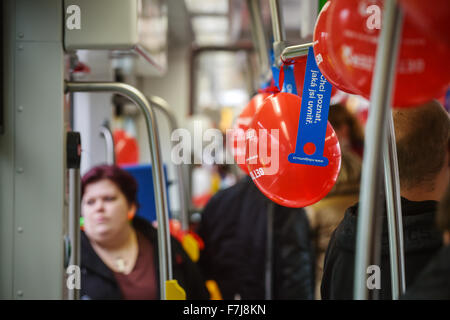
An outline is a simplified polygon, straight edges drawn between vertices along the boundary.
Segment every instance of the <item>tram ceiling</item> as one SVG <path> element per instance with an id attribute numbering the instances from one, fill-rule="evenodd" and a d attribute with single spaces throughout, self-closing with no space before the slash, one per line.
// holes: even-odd
<path id="1" fill-rule="evenodd" d="M 269 0 L 251 0 L 247 1 L 237 0 L 213 0 L 209 1 L 197 0 L 185 0 L 186 6 L 192 27 L 193 33 L 193 40 L 190 49 L 190 83 L 189 114 L 196 114 L 196 76 L 197 68 L 195 61 L 203 52 L 237 52 L 241 51 L 246 52 L 249 68 L 246 74 L 249 92 L 255 81 L 257 72 L 262 66 L 254 63 L 253 55 L 256 50 L 252 33 L 252 20 L 248 6 L 251 1 L 258 2 L 257 10 L 261 13 L 263 32 L 269 40 L 272 33 L 272 25 Z M 297 0 L 281 0 L 281 6 L 284 32 L 286 36 L 285 40 L 287 45 L 309 42 L 312 38 L 309 34 L 310 30 L 302 25 L 304 29 L 300 31 L 302 16 L 307 15 L 314 17 L 317 13 L 317 8 L 312 6 L 304 6 L 304 2 Z M 223 55 L 217 56 L 213 63 L 226 64 L 228 60 Z M 214 83 L 214 79 L 210 79 L 209 83 Z M 240 68 L 233 65 L 229 68 Z M 221 69 L 216 66 L 216 70 Z M 223 62 L 220 58 L 224 58 Z"/>
<path id="2" fill-rule="evenodd" d="M 208 45 L 231 45 L 237 42 L 251 41 L 251 23 L 246 1 L 238 0 L 186 0 L 177 4 L 181 7 L 185 8 L 189 17 L 193 37 L 193 41 L 197 46 Z M 298 43 L 301 39 L 300 26 L 302 6 L 300 0 L 281 0 L 287 42 Z M 268 0 L 252 0 L 260 2 L 261 12 L 264 26 L 267 34 L 271 33 L 270 9 Z"/>

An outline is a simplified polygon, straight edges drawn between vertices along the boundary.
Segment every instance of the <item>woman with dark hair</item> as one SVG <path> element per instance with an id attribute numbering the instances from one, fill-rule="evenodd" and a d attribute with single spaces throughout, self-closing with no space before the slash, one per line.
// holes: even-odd
<path id="1" fill-rule="evenodd" d="M 82 299 L 159 299 L 159 270 L 157 243 L 157 233 L 151 224 L 135 215 L 137 208 L 137 184 L 134 178 L 126 171 L 116 166 L 103 165 L 93 168 L 82 177 L 82 215 L 84 219 L 84 229 L 81 236 L 81 293 Z M 172 252 L 173 276 L 185 290 L 187 299 L 208 299 L 209 295 L 197 266 L 193 263 L 176 240 L 171 239 Z"/>
<path id="2" fill-rule="evenodd" d="M 323 273 L 324 257 L 332 234 L 344 216 L 346 209 L 357 202 L 359 198 L 359 190 L 362 162 L 360 155 L 362 156 L 364 139 L 363 130 L 355 115 L 350 112 L 345 105 L 338 104 L 330 106 L 328 119 L 337 134 L 341 150 L 341 167 L 339 175 L 335 185 L 328 195 L 320 201 L 306 209 L 313 236 L 313 241 L 315 249 L 316 261 L 316 267 L 315 271 L 316 279 L 316 286 L 315 295 L 316 299 L 320 299 L 320 287 Z"/>
<path id="3" fill-rule="evenodd" d="M 355 114 L 352 113 L 345 105 L 339 104 L 333 104 L 330 108 L 328 120 L 332 125 L 338 137 L 341 149 L 355 153 L 362 159 L 363 154 L 364 142 L 364 129 L 362 125 Z"/>

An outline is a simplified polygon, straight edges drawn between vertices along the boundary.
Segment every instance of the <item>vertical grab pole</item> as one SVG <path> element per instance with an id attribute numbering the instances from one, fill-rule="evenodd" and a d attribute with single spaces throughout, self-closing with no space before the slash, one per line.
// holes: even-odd
<path id="1" fill-rule="evenodd" d="M 180 211 L 182 230 L 188 230 L 189 226 L 189 219 L 187 207 L 188 199 L 188 194 L 186 185 L 184 179 L 184 168 L 183 164 L 178 164 L 180 165 L 176 165 L 178 180 L 178 186 L 180 205 Z M 163 99 L 157 96 L 147 96 L 148 101 L 154 106 L 160 110 L 167 118 L 169 122 L 170 129 L 172 132 L 178 128 L 179 128 L 177 121 L 174 115 L 170 110 L 169 104 Z"/>
<path id="2" fill-rule="evenodd" d="M 273 34 L 274 39 L 273 43 L 274 57 L 276 65 L 280 67 L 281 63 L 280 56 L 286 45 L 286 40 L 285 32 L 283 26 L 284 26 L 281 11 L 281 6 L 278 0 L 269 0 L 271 15 Z"/>
<path id="3" fill-rule="evenodd" d="M 400 187 L 398 171 L 397 153 L 396 149 L 394 125 L 393 124 L 392 113 L 389 113 L 387 127 L 387 143 L 385 144 L 384 153 L 385 183 L 386 189 L 387 212 L 389 237 L 390 258 L 391 276 L 392 300 L 398 300 L 400 295 L 404 293 L 406 288 L 405 281 L 405 265 L 404 258 L 403 235 L 402 212 L 400 194 Z"/>
<path id="4" fill-rule="evenodd" d="M 272 274 L 273 264 L 273 228 L 274 210 L 275 206 L 274 202 L 270 201 L 269 200 L 267 208 L 267 241 L 266 245 L 265 280 L 265 300 L 272 300 L 273 280 Z"/>
<path id="5" fill-rule="evenodd" d="M 367 276 L 366 272 L 374 253 L 373 239 L 377 238 L 376 233 L 372 228 L 376 223 L 377 219 L 376 196 L 381 186 L 377 177 L 382 171 L 381 156 L 386 140 L 386 121 L 390 109 L 395 68 L 401 32 L 402 14 L 395 0 L 384 0 L 383 25 L 378 43 L 376 62 L 371 91 L 371 99 L 372 104 L 367 125 L 361 183 L 360 204 L 358 212 L 356 252 L 354 279 L 354 299 L 368 299 L 369 294 L 366 282 Z"/>
<path id="6" fill-rule="evenodd" d="M 247 6 L 250 14 L 251 26 L 251 32 L 254 44 L 255 44 L 257 51 L 261 68 L 260 72 L 260 78 L 263 83 L 267 82 L 271 77 L 270 59 L 269 58 L 267 41 L 262 20 L 260 3 L 259 0 L 247 0 Z"/>
<path id="7" fill-rule="evenodd" d="M 113 165 L 116 163 L 115 158 L 114 142 L 112 134 L 110 130 L 106 125 L 102 125 L 100 128 L 100 135 L 105 139 L 106 147 L 106 160 L 107 164 Z"/>
<path id="8" fill-rule="evenodd" d="M 143 94 L 138 90 L 132 86 L 123 83 L 105 82 L 65 82 L 65 92 L 115 92 L 123 95 L 127 97 L 132 101 L 143 111 L 145 118 L 147 127 L 152 164 L 152 175 L 154 187 L 156 210 L 158 226 L 157 230 L 158 236 L 158 245 L 160 280 L 160 289 L 161 301 L 166 299 L 166 282 L 173 279 L 172 268 L 170 238 L 168 219 L 168 211 L 166 191 L 164 187 L 164 177 L 156 119 L 152 108 Z"/>
<path id="9" fill-rule="evenodd" d="M 69 228 L 68 232 L 71 245 L 70 254 L 70 264 L 76 266 L 81 266 L 80 234 L 81 198 L 81 178 L 80 173 L 81 151 L 81 138 L 78 132 L 69 131 L 66 136 L 66 140 L 67 168 L 69 172 L 69 220 L 68 222 Z M 68 300 L 80 300 L 80 290 L 75 288 L 68 291 Z"/>
<path id="10" fill-rule="evenodd" d="M 69 196 L 71 205 L 69 211 L 69 237 L 71 240 L 71 264 L 77 266 L 81 266 L 80 236 L 80 214 L 81 210 L 80 208 L 81 196 L 80 198 L 81 190 L 81 180 L 79 167 L 77 168 L 69 168 Z M 74 289 L 69 291 L 68 296 L 69 300 L 80 300 L 80 290 Z"/>

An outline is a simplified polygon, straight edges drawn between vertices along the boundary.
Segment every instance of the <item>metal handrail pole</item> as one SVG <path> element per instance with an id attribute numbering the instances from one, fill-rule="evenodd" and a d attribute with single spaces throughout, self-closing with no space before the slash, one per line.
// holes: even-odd
<path id="1" fill-rule="evenodd" d="M 128 84 L 112 82 L 65 82 L 65 92 L 113 92 L 121 94 L 133 101 L 143 112 L 145 117 L 149 139 L 149 143 L 152 162 L 152 173 L 158 226 L 157 230 L 158 236 L 158 245 L 160 276 L 160 290 L 161 300 L 166 300 L 166 292 L 165 288 L 166 280 L 173 280 L 172 269 L 170 237 L 168 218 L 168 211 L 166 191 L 164 187 L 164 177 L 157 125 L 154 111 L 145 97 L 139 90 Z"/>
<path id="2" fill-rule="evenodd" d="M 66 164 L 68 171 L 68 190 L 69 194 L 68 203 L 68 237 L 65 237 L 65 257 L 64 266 L 66 269 L 69 265 L 80 267 L 81 263 L 80 219 L 81 213 L 81 178 L 80 174 L 81 154 L 81 137 L 79 132 L 68 131 L 66 135 Z M 67 286 L 67 298 L 70 300 L 80 300 L 80 287 L 69 289 Z"/>
<path id="3" fill-rule="evenodd" d="M 69 171 L 69 236 L 72 241 L 71 246 L 71 264 L 77 266 L 81 266 L 80 238 L 80 231 L 81 193 L 80 172 L 79 168 L 71 168 L 67 171 Z M 68 300 L 80 300 L 80 290 L 76 289 L 68 290 Z"/>
<path id="4" fill-rule="evenodd" d="M 273 39 L 274 60 L 277 66 L 281 65 L 280 57 L 282 52 L 286 46 L 286 38 L 283 21 L 281 11 L 281 5 L 279 0 L 269 0 L 270 9 L 273 33 L 274 41 Z"/>
<path id="5" fill-rule="evenodd" d="M 115 164 L 115 155 L 114 142 L 112 134 L 109 128 L 108 128 L 104 125 L 103 124 L 100 128 L 100 132 L 101 136 L 105 139 L 106 147 L 106 159 L 107 163 L 111 165 Z"/>
<path id="6" fill-rule="evenodd" d="M 302 57 L 307 56 L 309 49 L 309 48 L 313 46 L 313 45 L 312 41 L 311 43 L 307 43 L 299 45 L 290 46 L 285 48 L 282 52 L 280 58 L 281 60 L 285 61 Z"/>
<path id="7" fill-rule="evenodd" d="M 385 181 L 386 191 L 387 213 L 389 240 L 390 256 L 391 278 L 392 299 L 397 301 L 404 292 L 406 288 L 405 279 L 405 263 L 404 258 L 403 235 L 402 212 L 400 194 L 400 187 L 399 176 L 394 127 L 391 112 L 388 117 L 387 130 L 388 128 L 387 136 L 388 140 L 385 146 L 384 155 Z"/>
<path id="8" fill-rule="evenodd" d="M 390 110 L 395 67 L 400 40 L 402 16 L 399 8 L 395 0 L 388 0 L 384 2 L 383 21 L 383 27 L 379 38 L 374 72 L 371 91 L 371 111 L 368 118 L 365 140 L 365 146 L 361 181 L 360 202 L 358 211 L 357 232 L 356 253 L 354 279 L 354 299 L 368 299 L 369 294 L 366 282 L 368 268 L 374 250 L 373 241 L 377 236 L 372 227 L 376 225 L 377 216 L 376 197 L 381 186 L 378 182 L 378 175 L 382 172 L 381 157 L 386 139 L 386 129 L 387 117 Z"/>
<path id="9" fill-rule="evenodd" d="M 273 233 L 274 217 L 275 203 L 271 201 L 268 201 L 267 206 L 267 222 L 266 231 L 267 237 L 266 250 L 265 273 L 265 300 L 272 300 L 273 296 L 272 297 L 273 283 L 273 245 L 274 239 Z"/>
<path id="10" fill-rule="evenodd" d="M 261 72 L 260 77 L 262 82 L 266 82 L 269 81 L 272 75 L 271 74 L 270 61 L 268 53 L 269 52 L 268 47 L 267 41 L 262 19 L 261 12 L 260 0 L 247 0 L 247 6 L 250 14 L 251 26 L 251 32 L 252 36 L 258 55 L 261 68 Z"/>
<path id="11" fill-rule="evenodd" d="M 178 189 L 179 193 L 181 225 L 183 230 L 188 230 L 189 226 L 189 219 L 187 207 L 188 200 L 187 197 L 188 194 L 185 182 L 184 175 L 185 173 L 183 164 L 178 164 L 180 165 L 175 165 L 177 173 L 178 179 Z M 159 110 L 167 117 L 169 124 L 171 132 L 179 128 L 176 118 L 170 108 L 168 103 L 160 97 L 156 96 L 147 96 L 148 101 Z M 175 144 L 173 141 L 172 143 L 174 146 Z"/>

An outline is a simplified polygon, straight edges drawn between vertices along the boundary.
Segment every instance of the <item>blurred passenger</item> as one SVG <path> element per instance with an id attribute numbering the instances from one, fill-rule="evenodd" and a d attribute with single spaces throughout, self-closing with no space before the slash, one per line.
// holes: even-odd
<path id="1" fill-rule="evenodd" d="M 338 104 L 330 106 L 328 119 L 337 134 L 341 150 L 341 166 L 338 178 L 336 184 L 327 196 L 316 204 L 306 208 L 311 228 L 315 246 L 316 265 L 315 270 L 315 295 L 316 299 L 320 299 L 320 287 L 323 271 L 323 266 L 325 254 L 331 235 L 343 218 L 347 208 L 358 202 L 359 196 L 359 187 L 361 172 L 361 159 L 355 150 L 362 150 L 363 130 L 357 119 L 344 105 Z"/>
<path id="2" fill-rule="evenodd" d="M 407 289 L 403 299 L 414 300 L 427 300 L 431 299 L 442 300 L 450 300 L 450 183 L 440 204 L 436 218 L 437 226 L 443 233 L 443 238 L 444 246 L 421 273 L 417 278 L 417 280 Z"/>
<path id="3" fill-rule="evenodd" d="M 227 189 L 219 191 L 209 202 L 203 211 L 198 233 L 204 241 L 205 247 L 201 254 L 199 263 L 207 279 L 216 281 L 218 285 L 224 300 L 240 299 L 244 300 L 253 299 L 313 299 L 314 281 L 314 262 L 310 240 L 308 221 L 304 209 L 296 209 L 284 207 L 273 203 L 261 193 L 247 175 L 235 185 Z M 273 217 L 271 229 L 268 226 L 268 215 Z M 272 216 L 268 214 L 269 206 L 273 206 Z M 268 234 L 272 235 L 273 241 L 267 242 Z M 271 276 L 266 278 L 267 273 Z"/>
<path id="4" fill-rule="evenodd" d="M 147 221 L 135 216 L 137 208 L 137 183 L 129 173 L 119 167 L 103 165 L 92 169 L 82 177 L 82 214 L 84 218 L 84 231 L 81 235 L 81 268 L 82 272 L 81 287 L 81 295 L 83 299 L 159 299 L 159 262 L 157 243 L 157 231 Z M 198 267 L 190 259 L 176 240 L 171 240 L 172 252 L 173 276 L 186 291 L 187 299 L 208 299 L 209 295 Z"/>
<path id="5" fill-rule="evenodd" d="M 419 273 L 442 246 L 442 234 L 436 227 L 434 222 L 438 202 L 442 197 L 449 180 L 449 145 L 450 123 L 449 116 L 438 102 L 433 100 L 419 107 L 394 110 L 393 115 L 395 130 L 399 171 L 403 220 L 406 286 L 410 285 Z M 321 287 L 321 294 L 323 299 L 352 299 L 355 261 L 358 203 L 348 209 L 343 220 L 332 235 L 325 257 L 324 272 Z M 389 246 L 385 205 L 383 212 L 377 213 L 382 217 L 383 225 L 380 266 L 381 274 L 381 288 L 378 293 L 380 299 L 391 299 L 391 281 L 389 257 Z"/>
<path id="6" fill-rule="evenodd" d="M 341 149 L 345 151 L 351 151 L 352 154 L 356 154 L 361 159 L 363 155 L 364 139 L 364 130 L 362 124 L 356 115 L 349 111 L 348 108 L 341 104 L 335 104 L 330 106 L 329 115 L 328 120 L 332 125 L 338 137 Z"/>
<path id="7" fill-rule="evenodd" d="M 237 178 L 236 176 L 232 171 L 232 166 L 228 164 L 220 164 L 218 165 L 217 166 L 217 170 L 221 180 L 220 181 L 220 189 L 225 189 L 234 185 L 237 181 L 236 182 Z"/>

